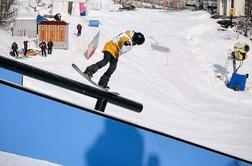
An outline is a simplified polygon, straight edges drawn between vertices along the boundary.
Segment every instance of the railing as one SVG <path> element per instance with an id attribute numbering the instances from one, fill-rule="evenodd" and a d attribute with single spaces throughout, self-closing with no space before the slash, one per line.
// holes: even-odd
<path id="1" fill-rule="evenodd" d="M 141 112 L 143 108 L 142 104 L 126 98 L 120 96 L 113 93 L 96 88 L 79 82 L 59 75 L 40 69 L 23 63 L 19 62 L 15 60 L 0 56 L 0 67 L 25 75 L 29 77 L 43 81 L 72 91 L 97 99 L 96 106 L 95 104 L 95 109 L 101 111 L 105 111 L 105 110 L 107 103 L 109 103 L 131 110 L 137 112 Z"/>

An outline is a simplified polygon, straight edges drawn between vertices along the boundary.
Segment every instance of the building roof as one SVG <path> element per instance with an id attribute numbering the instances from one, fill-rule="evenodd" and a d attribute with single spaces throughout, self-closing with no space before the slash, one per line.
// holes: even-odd
<path id="1" fill-rule="evenodd" d="M 42 21 L 38 24 L 41 25 L 68 25 L 68 23 L 64 21 L 50 21 L 44 20 L 46 21 Z"/>
<path id="2" fill-rule="evenodd" d="M 20 14 L 15 18 L 16 22 L 17 20 L 19 21 L 22 20 L 20 21 L 26 20 L 24 21 L 29 20 L 34 20 L 32 21 L 36 20 L 36 14 L 32 14 L 31 13 L 27 14 Z"/>

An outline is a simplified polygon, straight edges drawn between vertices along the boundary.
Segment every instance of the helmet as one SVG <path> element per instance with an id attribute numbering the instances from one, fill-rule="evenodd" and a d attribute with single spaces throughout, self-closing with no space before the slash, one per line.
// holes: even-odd
<path id="1" fill-rule="evenodd" d="M 143 34 L 139 32 L 135 32 L 132 38 L 133 42 L 134 42 L 138 45 L 140 45 L 144 43 L 145 42 L 145 38 Z"/>

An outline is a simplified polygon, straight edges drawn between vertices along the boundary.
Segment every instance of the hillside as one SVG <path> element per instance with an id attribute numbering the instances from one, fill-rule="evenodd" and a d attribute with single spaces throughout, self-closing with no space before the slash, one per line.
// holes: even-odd
<path id="1" fill-rule="evenodd" d="M 168 11 L 144 9 L 127 12 L 111 12 L 105 7 L 100 11 L 90 10 L 88 16 L 84 18 L 64 14 L 63 19 L 70 23 L 69 39 L 71 47 L 67 50 L 54 50 L 53 55 L 44 58 L 40 56 L 26 59 L 19 59 L 23 62 L 88 84 L 88 82 L 72 69 L 71 64 L 75 63 L 83 69 L 87 66 L 101 59 L 102 55 L 101 51 L 105 42 L 121 32 L 130 29 L 142 32 L 146 38 L 144 46 L 137 46 L 130 52 L 120 57 L 117 68 L 109 83 L 111 90 L 119 92 L 124 96 L 140 102 L 145 106 L 143 112 L 139 114 L 111 105 L 107 106 L 105 114 L 115 117 L 173 136 L 213 149 L 248 160 L 252 162 L 252 136 L 250 132 L 252 128 L 252 89 L 252 81 L 250 77 L 247 81 L 247 89 L 243 92 L 236 92 L 226 87 L 223 82 L 216 77 L 216 73 L 221 73 L 227 58 L 228 49 L 232 49 L 235 42 L 246 42 L 251 45 L 250 41 L 241 36 L 237 39 L 237 35 L 231 28 L 227 31 L 218 31 L 219 26 L 214 19 L 211 19 L 208 13 L 200 11 L 195 12 L 189 11 Z M 90 18 L 100 19 L 100 40 L 96 53 L 89 61 L 83 57 L 84 47 L 82 38 L 77 38 L 74 34 L 77 23 L 81 22 L 85 25 Z M 25 85 L 71 101 L 80 105 L 92 108 L 95 101 L 89 98 L 33 80 L 25 78 L 24 83 Z M 23 38 L 12 37 L 1 29 L 1 36 L 6 36 L 6 40 L 0 44 L 0 54 L 9 57 L 7 48 L 14 40 L 22 43 Z M 239 70 L 240 74 L 251 73 L 252 69 L 251 57 L 250 56 Z M 96 82 L 106 69 L 105 67 L 93 76 Z M 83 36 L 92 34 L 86 34 L 84 29 Z M 110 6 L 106 2 L 103 6 Z"/>

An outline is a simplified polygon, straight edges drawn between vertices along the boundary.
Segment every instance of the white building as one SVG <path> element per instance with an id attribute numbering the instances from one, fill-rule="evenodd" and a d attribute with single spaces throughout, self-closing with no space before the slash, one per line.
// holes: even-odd
<path id="1" fill-rule="evenodd" d="M 220 15 L 224 15 L 228 16 L 230 15 L 231 7 L 231 1 L 233 0 L 218 0 L 218 8 L 217 6 L 218 14 Z M 236 16 L 244 16 L 245 14 L 245 0 L 234 0 L 234 11 L 233 15 Z"/>
<path id="2" fill-rule="evenodd" d="M 36 37 L 37 35 L 37 28 L 36 15 L 28 14 L 30 15 L 21 15 L 17 17 L 14 21 L 13 26 L 13 36 L 19 36 Z"/>

